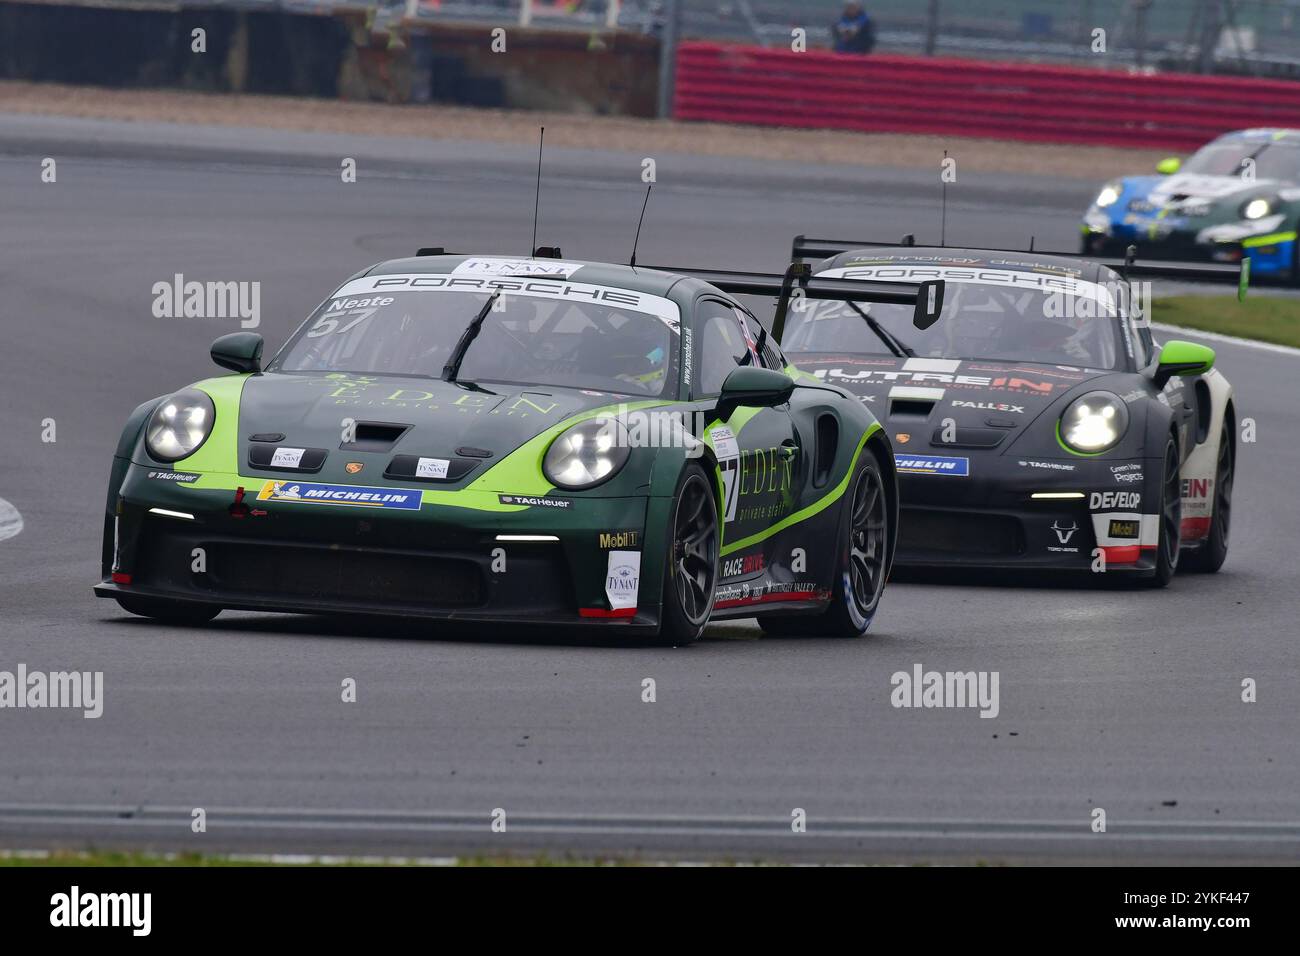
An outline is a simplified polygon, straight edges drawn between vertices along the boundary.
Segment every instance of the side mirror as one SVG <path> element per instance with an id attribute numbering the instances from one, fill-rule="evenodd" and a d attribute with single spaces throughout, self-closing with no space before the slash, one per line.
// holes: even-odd
<path id="1" fill-rule="evenodd" d="M 1161 350 L 1153 378 L 1155 386 L 1162 389 L 1168 382 L 1170 378 L 1176 375 L 1195 375 L 1207 373 L 1213 366 L 1216 358 L 1214 350 L 1205 346 L 1185 341 L 1172 340 L 1165 343 Z"/>
<path id="2" fill-rule="evenodd" d="M 1177 157 L 1169 157 L 1160 161 L 1156 167 L 1157 172 L 1163 175 L 1171 175 L 1177 172 L 1181 167 L 1181 159 Z"/>
<path id="3" fill-rule="evenodd" d="M 237 332 L 221 336 L 213 342 L 210 352 L 213 361 L 219 366 L 238 372 L 260 372 L 264 342 L 263 337 L 259 334 L 251 332 Z"/>
<path id="4" fill-rule="evenodd" d="M 783 404 L 789 400 L 795 386 L 794 380 L 782 372 L 754 366 L 741 366 L 730 372 L 724 382 L 718 399 L 717 414 L 720 420 L 727 421 L 739 407 L 772 407 Z"/>

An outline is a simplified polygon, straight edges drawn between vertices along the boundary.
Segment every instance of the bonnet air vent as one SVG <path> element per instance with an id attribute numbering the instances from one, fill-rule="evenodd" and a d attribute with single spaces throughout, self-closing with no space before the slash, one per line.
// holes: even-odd
<path id="1" fill-rule="evenodd" d="M 935 404 L 932 400 L 901 399 L 891 399 L 889 413 L 891 418 L 907 417 L 924 419 L 928 417 Z"/>
<path id="2" fill-rule="evenodd" d="M 891 418 L 928 418 L 935 405 L 944 398 L 945 390 L 941 388 L 906 386 L 893 386 L 889 392 L 889 414 Z"/>
<path id="3" fill-rule="evenodd" d="M 408 424 L 362 421 L 356 421 L 354 441 L 349 442 L 341 442 L 339 447 L 343 450 L 362 452 L 387 452 L 414 426 Z"/>

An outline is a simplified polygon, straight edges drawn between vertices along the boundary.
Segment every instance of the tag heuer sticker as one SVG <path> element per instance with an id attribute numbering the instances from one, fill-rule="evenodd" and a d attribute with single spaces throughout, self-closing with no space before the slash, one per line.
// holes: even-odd
<path id="1" fill-rule="evenodd" d="M 532 496 L 499 494 L 498 498 L 500 503 L 504 505 L 510 505 L 532 507 L 541 507 L 567 509 L 573 503 L 568 499 Z"/>
<path id="2" fill-rule="evenodd" d="M 191 483 L 199 479 L 201 475 L 194 473 L 182 473 L 166 471 L 149 471 L 146 476 L 150 479 L 164 481 L 175 483 Z"/>

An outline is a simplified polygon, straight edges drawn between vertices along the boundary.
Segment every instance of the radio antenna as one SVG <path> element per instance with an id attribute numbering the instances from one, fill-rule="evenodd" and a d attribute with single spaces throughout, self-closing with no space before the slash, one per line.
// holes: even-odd
<path id="1" fill-rule="evenodd" d="M 639 242 L 639 235 L 641 230 L 653 183 L 647 184 L 647 189 L 637 227 L 631 256 L 629 266 L 635 269 L 636 263 L 636 253 Z"/>
<path id="2" fill-rule="evenodd" d="M 536 188 L 532 243 L 529 248 L 529 257 L 536 255 L 539 205 L 540 201 L 540 184 L 542 164 L 542 154 L 544 142 L 544 125 L 540 129 Z"/>
<path id="3" fill-rule="evenodd" d="M 946 166 L 946 161 L 948 157 L 948 152 L 945 148 L 944 153 L 945 167 L 943 176 L 941 176 L 941 187 L 942 191 L 941 206 L 941 236 L 940 247 L 946 246 L 946 190 L 947 182 L 946 175 L 947 171 Z"/>

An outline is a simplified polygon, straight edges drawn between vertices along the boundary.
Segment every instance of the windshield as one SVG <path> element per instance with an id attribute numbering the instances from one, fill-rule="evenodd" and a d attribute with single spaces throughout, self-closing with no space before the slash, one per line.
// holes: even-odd
<path id="1" fill-rule="evenodd" d="M 1255 165 L 1254 178 L 1288 181 L 1300 181 L 1300 147 L 1292 144 L 1235 141 L 1209 144 L 1198 151 L 1183 164 L 1179 171 L 1211 175 L 1241 176 L 1244 170 L 1243 161 L 1248 158 L 1253 158 Z"/>
<path id="2" fill-rule="evenodd" d="M 482 287 L 484 291 L 375 289 L 380 281 L 403 277 L 377 276 L 351 282 L 318 309 L 268 367 L 269 371 L 326 371 L 439 378 L 465 330 L 496 288 L 503 290 L 486 315 L 479 334 L 468 347 L 456 378 L 463 382 L 494 382 L 578 388 L 657 397 L 665 392 L 676 351 L 676 306 L 667 299 L 601 287 L 535 280 L 450 280 L 445 276 L 424 276 L 425 280 Z"/>
<path id="3" fill-rule="evenodd" d="M 792 307 L 781 346 L 787 354 L 803 352 L 837 352 L 890 355 L 895 354 L 854 307 L 866 313 L 905 350 L 918 357 L 999 360 L 1105 369 L 1116 368 L 1118 320 L 1110 300 L 1101 301 L 1092 294 L 1077 295 L 998 287 L 972 282 L 950 280 L 946 284 L 944 305 L 939 321 L 923 332 L 914 327 L 912 306 L 803 299 L 803 312 Z M 1078 285 L 1105 292 L 1089 282 Z"/>

